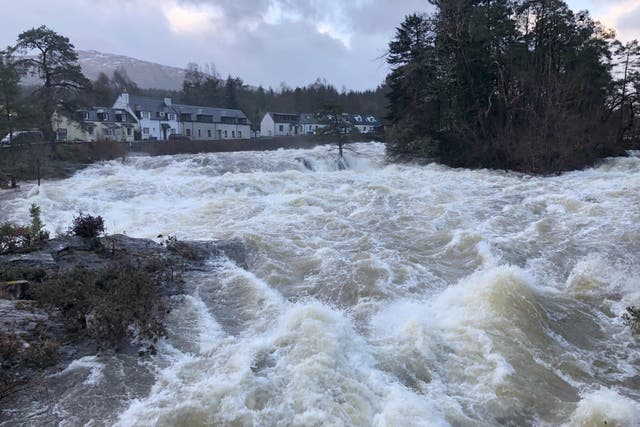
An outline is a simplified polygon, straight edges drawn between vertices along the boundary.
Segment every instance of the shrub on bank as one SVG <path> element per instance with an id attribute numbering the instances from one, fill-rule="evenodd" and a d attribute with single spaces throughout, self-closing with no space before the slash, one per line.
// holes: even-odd
<path id="1" fill-rule="evenodd" d="M 161 318 L 165 310 L 158 291 L 158 285 L 153 276 L 143 269 L 120 265 L 111 265 L 105 269 L 97 271 L 78 269 L 62 274 L 45 281 L 42 285 L 36 288 L 35 298 L 40 306 L 55 310 L 59 313 L 68 334 L 74 337 L 94 338 L 101 347 L 117 348 L 127 338 L 147 339 L 154 340 L 165 334 Z"/>
<path id="2" fill-rule="evenodd" d="M 21 226 L 6 222 L 0 226 L 0 254 L 32 251 L 38 249 L 48 241 L 50 234 L 46 231 L 40 217 L 41 211 L 37 205 L 32 204 L 30 211 L 31 223 L 27 226 Z"/>
<path id="3" fill-rule="evenodd" d="M 79 212 L 78 216 L 73 218 L 72 226 L 69 229 L 69 233 L 76 236 L 87 238 L 95 238 L 104 233 L 104 222 L 102 216 L 94 216 L 87 214 L 86 215 L 81 212 Z"/>

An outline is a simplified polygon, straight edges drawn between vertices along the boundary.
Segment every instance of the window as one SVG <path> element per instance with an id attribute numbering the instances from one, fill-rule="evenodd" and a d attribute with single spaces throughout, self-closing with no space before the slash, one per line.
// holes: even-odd
<path id="1" fill-rule="evenodd" d="M 191 129 L 186 129 L 186 136 L 189 137 L 191 136 Z"/>
<path id="2" fill-rule="evenodd" d="M 87 128 L 87 131 L 89 135 L 93 135 L 94 128 L 92 127 L 94 126 L 91 126 Z"/>
<path id="3" fill-rule="evenodd" d="M 241 139 L 242 137 L 242 132 L 240 131 L 238 131 L 238 138 Z"/>
<path id="4" fill-rule="evenodd" d="M 112 130 L 110 129 L 106 129 L 105 133 L 107 136 L 111 136 L 112 134 Z"/>
<path id="5" fill-rule="evenodd" d="M 198 137 L 201 137 L 201 129 L 198 129 Z"/>
<path id="6" fill-rule="evenodd" d="M 131 128 L 127 128 L 126 131 L 127 129 L 127 136 L 131 136 L 132 132 Z"/>
<path id="7" fill-rule="evenodd" d="M 143 134 L 148 135 L 149 133 L 149 128 L 145 128 L 147 127 L 143 128 Z"/>
<path id="8" fill-rule="evenodd" d="M 176 120 L 176 115 L 173 113 L 168 113 L 167 116 L 168 120 Z"/>
<path id="9" fill-rule="evenodd" d="M 284 127 L 283 125 L 279 125 L 279 131 L 282 132 L 284 131 Z"/>
<path id="10" fill-rule="evenodd" d="M 85 120 L 89 120 L 89 112 L 83 112 L 83 119 Z"/>
<path id="11" fill-rule="evenodd" d="M 212 134 L 211 130 L 206 131 L 208 132 L 208 137 L 211 138 Z"/>
<path id="12" fill-rule="evenodd" d="M 228 134 L 226 129 L 224 132 L 224 137 L 227 138 Z"/>
<path id="13" fill-rule="evenodd" d="M 143 112 L 140 112 L 141 118 L 144 119 L 150 119 L 150 112 L 145 111 L 141 111 Z"/>
<path id="14" fill-rule="evenodd" d="M 232 134 L 232 138 L 235 138 L 235 131 L 232 131 L 231 134 Z"/>

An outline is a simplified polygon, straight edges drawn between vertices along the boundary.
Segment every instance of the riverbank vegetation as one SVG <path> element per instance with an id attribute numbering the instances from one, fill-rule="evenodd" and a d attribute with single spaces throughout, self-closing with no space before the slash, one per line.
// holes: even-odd
<path id="1" fill-rule="evenodd" d="M 434 13 L 409 15 L 397 30 L 396 37 L 390 44 L 387 59 L 392 71 L 387 80 L 390 90 L 388 119 L 391 125 L 388 152 L 393 159 L 431 158 L 452 166 L 498 168 L 537 173 L 547 173 L 584 167 L 603 157 L 623 154 L 639 140 L 638 114 L 640 81 L 640 50 L 637 42 L 624 44 L 614 39 L 614 34 L 592 19 L 587 12 L 574 12 L 561 0 L 455 0 L 451 1 L 429 0 L 435 9 Z"/>
<path id="2" fill-rule="evenodd" d="M 165 334 L 163 318 L 169 308 L 162 296 L 166 289 L 182 284 L 173 262 L 184 264 L 183 260 L 154 242 L 109 236 L 100 238 L 104 231 L 104 223 L 101 217 L 81 213 L 75 217 L 67 235 L 50 240 L 40 217 L 40 207 L 33 205 L 30 210 L 31 224 L 23 226 L 9 223 L 3 224 L 0 230 L 0 299 L 4 300 L 0 310 L 12 320 L 0 334 L 0 399 L 9 395 L 23 384 L 38 376 L 38 371 L 56 365 L 60 360 L 78 356 L 77 349 L 115 351 L 129 348 L 144 354 L 154 351 L 154 343 Z"/>

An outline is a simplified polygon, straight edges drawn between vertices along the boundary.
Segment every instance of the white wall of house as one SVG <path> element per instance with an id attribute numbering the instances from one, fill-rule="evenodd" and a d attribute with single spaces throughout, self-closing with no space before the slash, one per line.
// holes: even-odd
<path id="1" fill-rule="evenodd" d="M 373 125 L 369 124 L 367 125 L 358 125 L 354 126 L 361 132 L 359 133 L 372 133 L 374 132 L 374 128 Z"/>
<path id="2" fill-rule="evenodd" d="M 263 137 L 275 136 L 275 124 L 273 119 L 269 113 L 266 113 L 261 122 L 260 127 L 260 135 Z"/>
<path id="3" fill-rule="evenodd" d="M 231 124 L 221 123 L 216 123 L 218 138 L 219 139 L 225 140 L 230 139 L 250 139 L 250 125 Z"/>
<path id="4" fill-rule="evenodd" d="M 274 120 L 270 113 L 266 113 L 261 122 L 260 133 L 261 137 L 286 136 L 303 134 L 303 130 L 301 125 L 292 123 L 286 123 L 274 122 Z"/>
<path id="5" fill-rule="evenodd" d="M 317 133 L 317 130 L 325 127 L 325 125 L 323 124 L 303 124 L 305 125 L 301 125 L 303 134 L 313 134 Z"/>
<path id="6" fill-rule="evenodd" d="M 89 130 L 89 126 L 84 128 L 76 121 L 55 112 L 52 117 L 52 124 L 54 132 L 58 135 L 61 130 L 60 134 L 66 134 L 66 139 L 63 141 L 80 141 L 95 142 L 97 139 L 97 134 L 96 129 Z"/>

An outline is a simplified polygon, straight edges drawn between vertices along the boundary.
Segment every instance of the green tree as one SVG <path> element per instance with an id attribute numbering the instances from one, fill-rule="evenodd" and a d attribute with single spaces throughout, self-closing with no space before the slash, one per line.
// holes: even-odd
<path id="1" fill-rule="evenodd" d="M 614 94 L 610 108 L 610 112 L 617 112 L 619 123 L 617 137 L 619 141 L 623 141 L 630 131 L 634 131 L 637 120 L 638 103 L 640 102 L 640 96 L 638 92 L 640 85 L 640 43 L 636 40 L 624 44 L 617 40 L 614 44 L 614 66 L 620 67 L 621 71 L 621 75 L 614 81 Z M 638 135 L 629 135 L 633 137 Z"/>
<path id="2" fill-rule="evenodd" d="M 6 130 L 11 137 L 14 129 L 14 125 L 17 118 L 18 102 L 18 97 L 20 93 L 19 86 L 21 76 L 24 72 L 13 56 L 10 48 L 0 52 L 0 125 L 3 131 Z"/>
<path id="3" fill-rule="evenodd" d="M 349 143 L 349 136 L 354 127 L 349 120 L 348 115 L 345 114 L 343 107 L 337 104 L 326 104 L 317 116 L 318 120 L 323 126 L 318 129 L 318 133 L 322 135 L 328 136 L 335 140 L 335 144 L 337 145 L 340 159 L 343 160 L 343 152 L 345 145 Z"/>
<path id="4" fill-rule="evenodd" d="M 29 69 L 29 72 L 40 80 L 40 85 L 35 94 L 35 99 L 42 111 L 41 129 L 50 142 L 55 143 L 55 137 L 51 121 L 52 115 L 59 101 L 70 97 L 79 91 L 87 90 L 91 84 L 82 73 L 78 60 L 78 56 L 68 38 L 60 35 L 45 26 L 41 26 L 21 33 L 18 37 L 17 43 L 12 50 L 23 55 L 19 62 Z"/>
<path id="5" fill-rule="evenodd" d="M 228 76 L 224 88 L 224 107 L 231 109 L 239 109 L 238 94 L 238 90 L 242 88 L 243 84 L 239 78 L 233 78 L 230 76 Z"/>
<path id="6" fill-rule="evenodd" d="M 388 148 L 391 155 L 431 157 L 455 166 L 476 166 L 546 172 L 579 167 L 602 156 L 620 152 L 620 145 L 615 143 L 610 122 L 603 126 L 612 84 L 610 43 L 613 35 L 590 18 L 587 12 L 574 13 L 561 0 L 430 0 L 436 11 L 429 15 L 412 15 L 407 17 L 390 44 L 387 60 L 393 70 L 388 78 L 389 120 L 392 126 Z"/>

